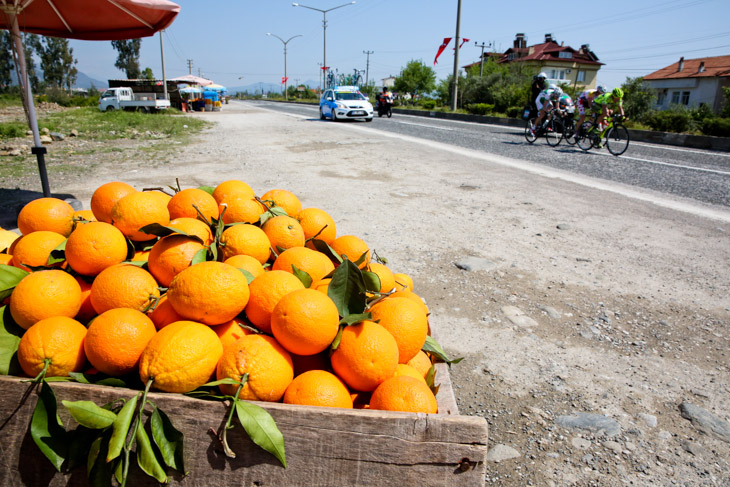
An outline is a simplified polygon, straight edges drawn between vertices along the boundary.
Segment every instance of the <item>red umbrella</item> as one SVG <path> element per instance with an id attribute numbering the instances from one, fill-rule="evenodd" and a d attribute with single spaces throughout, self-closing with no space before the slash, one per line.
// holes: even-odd
<path id="1" fill-rule="evenodd" d="M 24 52 L 20 35 L 21 31 L 46 36 L 87 40 L 110 40 L 132 39 L 150 36 L 170 25 L 180 11 L 180 6 L 167 0 L 0 0 L 0 10 L 4 15 L 0 16 L 0 28 L 10 30 L 15 46 L 18 58 L 15 60 L 20 68 L 21 74 L 19 81 L 25 93 L 25 101 L 35 145 L 32 150 L 37 156 L 44 196 L 51 196 L 45 165 L 44 155 L 47 150 L 41 144 L 31 90 L 27 78 Z"/>

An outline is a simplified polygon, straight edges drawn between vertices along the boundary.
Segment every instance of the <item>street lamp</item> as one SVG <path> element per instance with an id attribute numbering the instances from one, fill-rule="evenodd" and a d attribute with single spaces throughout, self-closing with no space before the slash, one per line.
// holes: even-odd
<path id="1" fill-rule="evenodd" d="M 291 6 L 305 8 L 317 11 L 323 13 L 323 47 L 323 71 L 327 69 L 326 56 L 326 30 L 327 24 L 326 17 L 326 13 L 330 11 L 350 5 L 356 4 L 356 1 L 352 1 L 352 2 L 344 4 L 325 10 L 312 7 L 304 5 L 294 2 Z M 325 82 L 326 84 L 326 78 L 324 78 Z"/>
<path id="2" fill-rule="evenodd" d="M 276 35 L 271 33 L 267 33 L 267 36 L 271 36 L 275 37 L 281 41 L 284 46 L 284 87 L 285 101 L 288 100 L 287 85 L 288 78 L 287 77 L 287 46 L 288 42 L 297 37 L 301 37 L 303 35 L 296 35 L 291 37 L 285 41 L 280 37 Z"/>

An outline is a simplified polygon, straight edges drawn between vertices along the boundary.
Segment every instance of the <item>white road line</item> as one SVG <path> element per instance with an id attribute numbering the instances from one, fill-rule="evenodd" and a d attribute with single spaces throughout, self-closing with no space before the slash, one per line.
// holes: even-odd
<path id="1" fill-rule="evenodd" d="M 397 121 L 397 123 L 407 125 L 424 127 L 434 129 L 448 131 L 452 131 L 456 130 L 456 129 L 437 126 L 424 124 L 416 123 L 411 122 Z"/>
<path id="2" fill-rule="evenodd" d="M 683 169 L 699 171 L 713 173 L 723 175 L 730 176 L 730 171 L 723 171 L 711 169 L 690 166 L 659 161 L 645 159 L 622 155 L 618 157 L 621 159 L 626 159 L 649 163 L 653 164 L 679 168 Z M 593 153 L 599 155 L 610 157 L 616 157 L 606 153 Z"/>
<path id="3" fill-rule="evenodd" d="M 707 150 L 699 150 L 683 148 L 665 146 L 665 145 L 654 144 L 642 142 L 632 142 L 632 144 L 664 150 L 693 153 L 698 154 L 715 156 L 724 157 L 730 158 L 730 153 L 726 153 L 714 152 Z"/>

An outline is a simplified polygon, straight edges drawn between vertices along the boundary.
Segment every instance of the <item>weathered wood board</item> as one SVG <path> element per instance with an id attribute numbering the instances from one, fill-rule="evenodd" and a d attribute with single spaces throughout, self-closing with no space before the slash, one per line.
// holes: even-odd
<path id="1" fill-rule="evenodd" d="M 172 475 L 170 485 L 210 487 L 215 486 L 407 486 L 483 486 L 486 466 L 488 428 L 484 418 L 458 415 L 446 366 L 438 364 L 437 380 L 442 385 L 439 394 L 439 414 L 434 415 L 295 406 L 282 404 L 260 403 L 274 418 L 285 439 L 287 468 L 282 467 L 275 458 L 252 443 L 238 423 L 228 434 L 230 446 L 238 454 L 236 459 L 226 458 L 210 428 L 217 430 L 224 421 L 227 410 L 224 403 L 199 400 L 176 394 L 151 393 L 148 397 L 168 414 L 173 424 L 185 434 L 186 477 Z M 35 392 L 26 396 L 30 384 L 13 377 L 0 377 L 0 486 L 88 486 L 85 469 L 81 467 L 66 475 L 58 473 L 39 451 L 30 435 L 29 426 L 36 401 Z M 102 404 L 120 397 L 129 398 L 137 392 L 127 389 L 58 382 L 50 384 L 59 400 L 89 400 Z M 129 486 L 158 485 L 153 479 L 140 475 L 130 479 Z M 59 413 L 68 431 L 77 425 L 60 404 Z"/>

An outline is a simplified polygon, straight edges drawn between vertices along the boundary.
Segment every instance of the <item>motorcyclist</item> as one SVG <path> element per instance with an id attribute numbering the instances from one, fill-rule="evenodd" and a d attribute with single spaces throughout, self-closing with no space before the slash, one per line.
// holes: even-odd
<path id="1" fill-rule="evenodd" d="M 383 92 L 378 95 L 377 103 L 378 113 L 380 114 L 387 113 L 388 107 L 393 105 L 393 94 L 389 91 L 387 87 L 383 86 Z"/>

